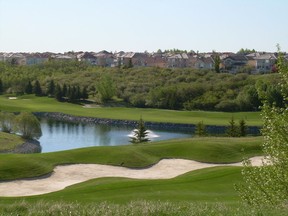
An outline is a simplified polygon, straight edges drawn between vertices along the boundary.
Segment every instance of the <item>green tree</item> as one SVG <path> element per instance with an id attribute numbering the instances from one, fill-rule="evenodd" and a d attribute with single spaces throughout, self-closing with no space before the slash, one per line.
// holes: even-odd
<path id="1" fill-rule="evenodd" d="M 55 93 L 55 97 L 57 101 L 62 101 L 63 99 L 63 93 L 60 85 L 58 83 L 56 86 Z"/>
<path id="2" fill-rule="evenodd" d="M 81 98 L 84 100 L 88 99 L 89 96 L 87 91 L 87 87 L 84 87 L 82 90 L 81 94 Z"/>
<path id="3" fill-rule="evenodd" d="M 111 77 L 107 75 L 106 75 L 102 77 L 101 78 L 101 79 L 97 86 L 97 89 L 100 94 L 101 98 L 101 101 L 104 102 L 111 100 L 112 98 L 115 94 L 116 89 L 115 88 L 113 81 Z"/>
<path id="4" fill-rule="evenodd" d="M 214 68 L 216 73 L 220 73 L 220 64 L 221 62 L 220 57 L 217 53 L 214 58 Z"/>
<path id="5" fill-rule="evenodd" d="M 201 137 L 202 136 L 206 136 L 207 134 L 206 130 L 206 126 L 204 125 L 203 121 L 200 121 L 196 126 L 195 133 L 196 135 Z"/>
<path id="6" fill-rule="evenodd" d="M 28 94 L 32 94 L 33 92 L 33 87 L 30 81 L 28 81 L 27 85 L 25 87 L 25 93 Z"/>
<path id="7" fill-rule="evenodd" d="M 34 85 L 33 92 L 36 96 L 42 96 L 42 89 L 38 80 L 36 80 Z"/>
<path id="8" fill-rule="evenodd" d="M 32 114 L 27 112 L 22 112 L 17 116 L 16 117 L 16 131 L 21 134 L 23 138 L 28 139 L 39 139 L 42 135 L 42 133 L 40 123 L 38 119 Z"/>
<path id="9" fill-rule="evenodd" d="M 239 136 L 239 131 L 237 126 L 233 117 L 232 117 L 230 122 L 229 120 L 229 126 L 227 128 L 226 132 L 227 136 L 231 137 L 235 137 Z"/>
<path id="10" fill-rule="evenodd" d="M 138 123 L 137 129 L 134 130 L 134 136 L 132 137 L 131 138 L 130 142 L 134 144 L 145 142 L 146 142 L 150 141 L 147 136 L 148 136 L 148 132 L 145 126 L 145 122 L 143 121 L 142 117 L 141 117 Z"/>
<path id="11" fill-rule="evenodd" d="M 55 92 L 55 85 L 54 80 L 50 80 L 48 83 L 47 88 L 47 95 L 50 96 L 54 96 Z"/>
<path id="12" fill-rule="evenodd" d="M 263 99 L 262 116 L 264 123 L 262 133 L 264 137 L 264 141 L 262 146 L 264 155 L 266 160 L 262 162 L 262 166 L 258 167 L 252 167 L 250 161 L 246 159 L 242 173 L 245 184 L 237 185 L 236 188 L 240 193 L 243 200 L 250 204 L 258 207 L 271 205 L 274 208 L 278 206 L 287 206 L 288 200 L 288 135 L 288 65 L 284 62 L 282 54 L 280 55 L 278 61 L 279 72 L 282 78 L 281 82 L 279 84 L 283 98 L 284 108 L 277 107 L 275 104 L 271 104 L 268 100 L 266 93 L 263 89 L 259 89 L 259 96 Z"/>
<path id="13" fill-rule="evenodd" d="M 62 90 L 63 97 L 67 97 L 68 96 L 67 93 L 68 92 L 67 85 L 64 83 Z"/>
<path id="14" fill-rule="evenodd" d="M 0 112 L 0 123 L 1 131 L 8 133 L 11 133 L 14 127 L 15 119 L 15 115 L 13 113 L 7 112 Z"/>
<path id="15" fill-rule="evenodd" d="M 0 80 L 0 94 L 4 93 L 3 92 L 3 83 L 1 78 Z"/>
<path id="16" fill-rule="evenodd" d="M 239 122 L 239 136 L 243 137 L 247 135 L 247 128 L 246 121 L 243 119 L 242 118 Z"/>

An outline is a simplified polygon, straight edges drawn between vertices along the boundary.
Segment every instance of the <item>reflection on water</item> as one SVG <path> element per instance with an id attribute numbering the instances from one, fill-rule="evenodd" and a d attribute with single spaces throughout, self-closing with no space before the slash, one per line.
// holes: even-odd
<path id="1" fill-rule="evenodd" d="M 133 128 L 129 127 L 122 126 L 100 125 L 95 125 L 80 123 L 70 123 L 51 120 L 43 119 L 41 121 L 42 136 L 39 141 L 42 147 L 42 152 L 51 152 L 72 149 L 85 147 L 98 146 L 113 146 L 129 144 L 130 139 L 129 135 L 133 134 Z M 170 132 L 157 130 L 149 131 L 149 139 L 152 141 L 163 140 L 177 138 L 191 137 L 191 135 L 186 133 L 176 132 Z"/>

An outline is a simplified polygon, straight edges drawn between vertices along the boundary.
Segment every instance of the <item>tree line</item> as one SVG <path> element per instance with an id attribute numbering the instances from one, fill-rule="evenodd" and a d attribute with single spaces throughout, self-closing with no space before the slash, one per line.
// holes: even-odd
<path id="1" fill-rule="evenodd" d="M 15 94 L 17 95 L 33 93 L 40 96 L 47 95 L 55 98 L 60 101 L 75 101 L 88 98 L 99 103 L 105 103 L 112 100 L 121 101 L 130 106 L 145 108 L 155 108 L 181 110 L 239 111 L 257 111 L 262 104 L 256 88 L 264 89 L 270 103 L 275 103 L 283 107 L 281 90 L 276 84 L 279 80 L 279 74 L 275 73 L 260 75 L 250 75 L 246 73 L 233 74 L 223 73 L 217 73 L 213 70 L 199 70 L 187 68 L 175 68 L 175 69 L 151 67 L 152 68 L 104 68 L 86 65 L 84 63 L 70 62 L 49 62 L 41 65 L 29 66 L 12 66 L 0 62 L 0 91 L 4 94 Z"/>

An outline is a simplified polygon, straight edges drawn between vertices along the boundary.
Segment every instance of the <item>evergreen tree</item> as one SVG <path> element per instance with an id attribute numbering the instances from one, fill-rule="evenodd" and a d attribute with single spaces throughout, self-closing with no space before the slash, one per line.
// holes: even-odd
<path id="1" fill-rule="evenodd" d="M 54 96 L 55 92 L 55 84 L 53 80 L 50 80 L 47 87 L 47 95 L 50 96 Z"/>
<path id="2" fill-rule="evenodd" d="M 33 92 L 33 87 L 30 81 L 28 81 L 27 85 L 25 87 L 25 93 L 28 94 L 32 94 Z"/>
<path id="3" fill-rule="evenodd" d="M 145 122 L 143 121 L 142 117 L 141 117 L 138 123 L 137 129 L 134 130 L 134 135 L 131 139 L 130 142 L 134 144 L 145 142 L 151 141 L 147 138 L 148 133 L 145 126 Z"/>
<path id="4" fill-rule="evenodd" d="M 130 57 L 128 64 L 127 68 L 128 67 L 129 68 L 133 68 L 133 66 L 132 59 Z"/>
<path id="5" fill-rule="evenodd" d="M 214 60 L 214 68 L 216 73 L 220 73 L 220 62 L 221 64 L 220 56 L 217 54 L 216 53 Z"/>
<path id="6" fill-rule="evenodd" d="M 33 92 L 36 96 L 42 96 L 42 90 L 40 84 L 38 80 L 36 80 L 34 85 Z"/>
<path id="7" fill-rule="evenodd" d="M 232 116 L 230 123 L 229 121 L 229 125 L 226 131 L 227 136 L 231 137 L 235 137 L 239 136 L 239 132 L 237 131 L 239 131 L 237 126 L 235 122 L 233 117 Z"/>
<path id="8" fill-rule="evenodd" d="M 4 93 L 3 92 L 3 83 L 1 79 L 0 80 L 0 94 Z"/>
<path id="9" fill-rule="evenodd" d="M 84 87 L 81 94 L 81 98 L 84 100 L 88 99 L 89 95 L 88 97 L 87 87 Z"/>
<path id="10" fill-rule="evenodd" d="M 247 128 L 246 123 L 244 119 L 243 119 L 239 121 L 239 136 L 243 137 L 246 136 L 247 132 Z"/>
<path id="11" fill-rule="evenodd" d="M 64 83 L 62 90 L 63 97 L 67 97 L 68 96 L 67 92 L 68 93 L 67 85 Z"/>
<path id="12" fill-rule="evenodd" d="M 60 85 L 58 83 L 56 86 L 55 92 L 55 96 L 56 100 L 61 101 L 63 100 L 63 93 Z"/>
<path id="13" fill-rule="evenodd" d="M 202 120 L 201 122 L 200 122 L 196 125 L 195 134 L 198 136 L 205 136 L 207 134 L 206 131 L 206 127 L 203 122 Z"/>

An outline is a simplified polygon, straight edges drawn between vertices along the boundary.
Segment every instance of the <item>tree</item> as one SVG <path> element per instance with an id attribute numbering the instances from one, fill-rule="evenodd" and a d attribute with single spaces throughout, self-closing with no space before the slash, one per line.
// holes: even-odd
<path id="1" fill-rule="evenodd" d="M 230 123 L 229 121 L 229 125 L 226 131 L 227 136 L 231 137 L 235 137 L 239 136 L 238 128 L 233 117 L 232 116 Z"/>
<path id="2" fill-rule="evenodd" d="M 27 112 L 22 112 L 17 116 L 16 117 L 16 131 L 21 134 L 23 138 L 28 139 L 39 139 L 42 135 L 42 133 L 40 123 L 38 119 L 32 114 Z"/>
<path id="3" fill-rule="evenodd" d="M 25 93 L 28 94 L 32 94 L 33 92 L 33 87 L 30 81 L 28 81 L 27 85 L 25 87 Z"/>
<path id="4" fill-rule="evenodd" d="M 148 132 L 146 129 L 145 124 L 142 118 L 143 117 L 141 117 L 138 123 L 137 129 L 134 130 L 134 136 L 130 138 L 132 139 L 129 141 L 134 144 L 145 142 L 151 141 L 147 138 Z"/>
<path id="5" fill-rule="evenodd" d="M 133 68 L 133 65 L 132 60 L 133 59 L 129 58 L 128 66 L 126 67 L 131 68 Z"/>
<path id="6" fill-rule="evenodd" d="M 1 79 L 0 80 L 0 94 L 4 93 L 3 92 L 3 83 Z"/>
<path id="7" fill-rule="evenodd" d="M 62 101 L 63 99 L 63 93 L 60 85 L 58 83 L 56 86 L 55 93 L 55 97 L 57 101 Z"/>
<path id="8" fill-rule="evenodd" d="M 55 92 L 55 84 L 53 80 L 51 80 L 48 82 L 47 91 L 47 95 L 50 96 L 54 96 Z"/>
<path id="9" fill-rule="evenodd" d="M 36 96 L 42 96 L 42 90 L 40 84 L 38 80 L 36 80 L 34 85 L 33 92 Z"/>
<path id="10" fill-rule="evenodd" d="M 216 73 L 220 73 L 220 62 L 221 64 L 220 56 L 217 54 L 216 53 L 214 60 L 214 68 Z"/>
<path id="11" fill-rule="evenodd" d="M 206 131 L 206 127 L 203 122 L 202 120 L 201 122 L 199 122 L 196 126 L 195 133 L 196 135 L 202 137 L 200 136 L 205 136 L 207 134 Z"/>
<path id="12" fill-rule="evenodd" d="M 244 167 L 242 171 L 242 175 L 244 180 L 244 184 L 238 185 L 235 187 L 240 193 L 243 200 L 252 205 L 260 207 L 270 205 L 274 207 L 279 206 L 287 206 L 288 198 L 288 135 L 288 67 L 287 63 L 285 63 L 281 54 L 279 54 L 278 63 L 279 72 L 282 78 L 279 84 L 283 98 L 283 104 L 285 104 L 285 108 L 278 107 L 274 104 L 270 103 L 263 89 L 258 89 L 259 94 L 263 101 L 262 112 L 262 116 L 264 123 L 262 133 L 264 137 L 264 141 L 262 146 L 265 157 L 265 161 L 262 161 L 262 166 L 258 167 L 252 167 L 249 160 L 244 160 Z"/>
<path id="13" fill-rule="evenodd" d="M 7 112 L 0 112 L 0 126 L 2 131 L 7 133 L 11 133 L 13 129 L 15 120 L 15 115 L 13 113 Z"/>
<path id="14" fill-rule="evenodd" d="M 88 99 L 89 96 L 87 91 L 87 87 L 84 87 L 82 90 L 81 94 L 81 98 L 84 100 Z"/>
<path id="15" fill-rule="evenodd" d="M 241 119 L 239 122 L 239 136 L 243 137 L 246 136 L 247 132 L 247 128 L 246 123 L 244 119 Z"/>
<path id="16" fill-rule="evenodd" d="M 99 84 L 98 82 L 97 89 L 100 94 L 102 103 L 103 102 L 105 102 L 112 99 L 112 98 L 115 94 L 115 89 L 113 81 L 111 77 L 107 75 L 106 75 L 101 78 Z"/>
<path id="17" fill-rule="evenodd" d="M 67 93 L 68 92 L 67 85 L 64 83 L 62 90 L 63 97 L 67 97 L 68 96 Z"/>

